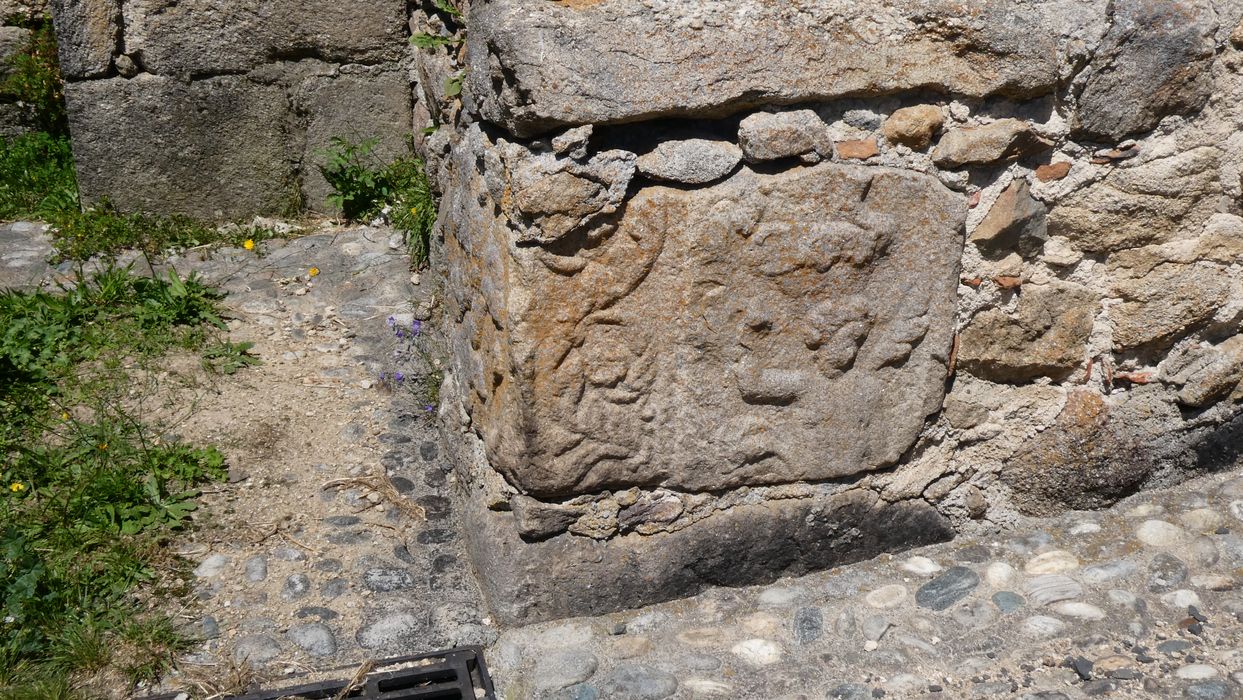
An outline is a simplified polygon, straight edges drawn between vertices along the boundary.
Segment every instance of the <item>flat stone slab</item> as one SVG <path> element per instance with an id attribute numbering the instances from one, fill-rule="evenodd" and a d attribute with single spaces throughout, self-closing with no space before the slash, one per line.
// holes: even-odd
<path id="1" fill-rule="evenodd" d="M 521 136 L 531 135 L 563 125 L 633 121 L 663 116 L 713 116 L 761 103 L 789 103 L 867 93 L 891 93 L 937 85 L 954 95 L 1030 97 L 1052 93 L 1059 85 L 1058 60 L 1076 40 L 1087 42 L 1104 31 L 1107 21 L 1104 0 L 1049 0 L 1031 4 L 993 3 L 966 5 L 948 0 L 912 4 L 897 0 L 845 3 L 816 0 L 795 5 L 754 0 L 717 4 L 609 0 L 556 2 L 544 0 L 497 0 L 472 6 L 468 44 L 468 95 L 486 118 Z M 757 50 L 756 37 L 762 37 L 770 50 Z M 943 32 L 954 26 L 952 42 Z"/>

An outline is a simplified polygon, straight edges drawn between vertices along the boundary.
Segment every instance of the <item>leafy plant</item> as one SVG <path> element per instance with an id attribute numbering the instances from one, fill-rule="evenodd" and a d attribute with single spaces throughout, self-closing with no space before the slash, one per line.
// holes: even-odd
<path id="1" fill-rule="evenodd" d="M 425 32 L 414 32 L 409 40 L 414 46 L 424 49 L 429 49 L 444 46 L 457 46 L 464 42 L 465 38 L 464 32 L 458 33 L 447 36 Z M 447 0 L 432 0 L 432 6 L 437 10 L 447 16 L 451 25 L 455 24 L 463 18 L 462 13 Z"/>
<path id="2" fill-rule="evenodd" d="M 329 205 L 340 210 L 345 218 L 355 220 L 375 213 L 392 194 L 392 184 L 384 175 L 381 165 L 372 153 L 380 140 L 376 137 L 356 143 L 340 137 L 334 137 L 330 140 L 331 146 L 319 152 L 327 161 L 317 167 L 334 192 L 328 197 Z"/>
<path id="3" fill-rule="evenodd" d="M 414 46 L 424 49 L 428 49 L 442 46 L 459 45 L 464 40 L 460 37 L 434 35 L 426 32 L 417 32 L 412 35 L 410 41 Z"/>
<path id="4" fill-rule="evenodd" d="M 252 342 L 233 343 L 228 341 L 223 341 L 204 350 L 204 365 L 222 374 L 231 375 L 245 367 L 257 365 L 261 363 L 258 357 L 250 353 L 254 346 Z"/>
<path id="5" fill-rule="evenodd" d="M 343 217 L 352 220 L 367 220 L 385 214 L 392 225 L 404 232 L 413 261 L 419 265 L 426 263 L 430 250 L 430 235 L 436 219 L 436 201 L 422 161 L 411 154 L 385 163 L 372 153 L 379 141 L 373 138 L 357 143 L 335 136 L 331 141 L 332 146 L 320 153 L 327 160 L 319 169 L 333 189 L 329 204 L 341 210 Z"/>
<path id="6" fill-rule="evenodd" d="M 445 79 L 444 86 L 444 93 L 446 97 L 456 97 L 461 94 L 463 82 L 465 75 L 463 71 L 458 73 Z"/>
<path id="7" fill-rule="evenodd" d="M 449 15 L 455 18 L 462 18 L 462 13 L 447 0 L 432 0 L 432 4 L 436 9 Z"/>
<path id="8" fill-rule="evenodd" d="M 19 104 L 23 109 L 31 125 L 39 130 L 55 136 L 62 136 L 68 133 L 67 117 L 64 104 L 63 87 L 53 26 L 49 19 L 39 19 L 26 22 L 31 31 L 30 41 L 23 51 L 17 53 L 11 60 L 11 73 L 0 87 L 0 93 Z"/>

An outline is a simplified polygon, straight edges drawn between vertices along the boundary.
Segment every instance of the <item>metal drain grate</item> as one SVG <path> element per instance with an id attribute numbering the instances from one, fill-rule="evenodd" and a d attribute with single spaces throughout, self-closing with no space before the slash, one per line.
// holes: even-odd
<path id="1" fill-rule="evenodd" d="M 484 661 L 481 647 L 473 646 L 426 654 L 392 658 L 376 662 L 374 671 L 367 675 L 363 686 L 345 697 L 354 700 L 496 700 L 495 692 Z M 238 696 L 231 696 L 229 700 L 332 700 L 349 684 L 349 678 L 268 690 L 262 690 Z M 176 693 L 147 699 L 150 700 L 174 700 Z M 403 666 L 403 668 L 385 671 L 384 667 Z"/>

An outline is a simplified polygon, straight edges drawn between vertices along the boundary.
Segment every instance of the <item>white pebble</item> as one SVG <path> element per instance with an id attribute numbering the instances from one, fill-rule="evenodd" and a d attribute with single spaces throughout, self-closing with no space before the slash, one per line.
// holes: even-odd
<path id="1" fill-rule="evenodd" d="M 1099 524 L 1092 522 L 1082 522 L 1074 525 L 1068 531 L 1070 535 L 1079 536 L 1101 532 L 1101 527 Z"/>
<path id="2" fill-rule="evenodd" d="M 1181 667 L 1174 672 L 1178 678 L 1186 680 L 1202 680 L 1214 678 L 1218 675 L 1217 670 L 1213 667 L 1206 664 L 1190 664 Z"/>
<path id="3" fill-rule="evenodd" d="M 1139 540 L 1146 545 L 1156 547 L 1173 547 L 1186 544 L 1188 540 L 1188 535 L 1182 528 L 1162 520 L 1147 520 L 1136 529 L 1136 535 Z"/>
<path id="4" fill-rule="evenodd" d="M 1161 598 L 1162 602 L 1173 609 L 1184 610 L 1189 606 L 1201 606 L 1201 601 L 1197 594 L 1193 591 L 1185 589 L 1181 589 L 1162 595 Z"/>
<path id="5" fill-rule="evenodd" d="M 994 562 L 987 567 L 985 573 L 985 578 L 991 587 L 1000 589 L 1008 587 L 1014 579 L 1016 572 L 1013 566 L 1003 562 Z"/>
<path id="6" fill-rule="evenodd" d="M 1105 618 L 1106 614 L 1101 608 L 1087 603 L 1079 602 L 1063 602 L 1054 606 L 1054 610 L 1059 614 L 1074 618 L 1086 620 L 1101 620 Z"/>
<path id="7" fill-rule="evenodd" d="M 927 557 L 919 556 L 912 556 L 905 561 L 901 566 L 903 570 L 917 575 L 926 576 L 931 576 L 943 570 L 941 566 Z"/>
<path id="8" fill-rule="evenodd" d="M 1056 574 L 1064 573 L 1079 568 L 1079 560 L 1070 552 L 1063 550 L 1053 550 L 1034 557 L 1027 562 L 1024 568 L 1026 573 L 1033 575 Z"/>
<path id="9" fill-rule="evenodd" d="M 1027 635 L 1033 637 L 1049 637 L 1057 634 L 1065 629 L 1065 623 L 1056 618 L 1040 615 L 1027 618 L 1021 625 L 1022 631 Z"/>
<path id="10" fill-rule="evenodd" d="M 870 607 L 884 609 L 895 607 L 903 602 L 907 596 L 907 591 L 905 587 L 900 584 L 890 584 L 877 589 L 867 594 L 865 600 Z"/>
<path id="11" fill-rule="evenodd" d="M 203 578 L 209 578 L 220 574 L 229 560 L 226 556 L 219 554 L 213 554 L 203 560 L 200 564 L 193 572 L 196 577 Z"/>
<path id="12" fill-rule="evenodd" d="M 770 588 L 762 592 L 759 596 L 758 600 L 761 605 L 768 606 L 782 606 L 790 604 L 798 600 L 802 593 L 799 589 L 783 588 Z"/>
<path id="13" fill-rule="evenodd" d="M 772 641 L 760 639 L 749 639 L 736 644 L 731 648 L 731 652 L 743 660 L 755 666 L 764 666 L 776 663 L 782 658 L 782 652 L 780 647 Z"/>
<path id="14" fill-rule="evenodd" d="M 1229 510 L 1232 516 L 1238 520 L 1243 521 L 1243 500 L 1234 500 L 1229 505 Z"/>
<path id="15" fill-rule="evenodd" d="M 1225 518 L 1218 512 L 1208 508 L 1200 508 L 1183 513 L 1179 517 L 1180 521 L 1186 526 L 1194 531 L 1203 533 L 1213 531 L 1225 524 Z"/>

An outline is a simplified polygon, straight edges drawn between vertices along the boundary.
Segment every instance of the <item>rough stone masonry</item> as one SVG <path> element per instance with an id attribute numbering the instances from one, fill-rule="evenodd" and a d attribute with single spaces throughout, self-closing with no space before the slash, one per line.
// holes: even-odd
<path id="1" fill-rule="evenodd" d="M 1243 3 L 1233 0 L 834 1 L 491 0 L 400 8 L 236 3 L 125 1 L 120 24 L 80 68 L 68 93 L 83 187 L 101 197 L 141 191 L 180 207 L 168 188 L 193 174 L 155 160 L 135 142 L 178 135 L 199 147 L 184 162 L 211 161 L 216 209 L 266 207 L 282 177 L 303 172 L 310 134 L 332 127 L 372 103 L 407 112 L 442 198 L 437 255 L 445 273 L 450 358 L 440 415 L 455 456 L 476 569 L 497 617 L 512 623 L 610 611 L 689 594 L 707 585 L 757 583 L 1013 522 L 1016 514 L 1099 507 L 1143 487 L 1238 464 L 1243 437 Z M 88 19 L 62 7 L 61 37 L 87 37 Z M 405 31 L 443 36 L 434 48 L 405 48 Z M 257 153 L 258 172 L 232 167 Z"/>

